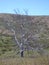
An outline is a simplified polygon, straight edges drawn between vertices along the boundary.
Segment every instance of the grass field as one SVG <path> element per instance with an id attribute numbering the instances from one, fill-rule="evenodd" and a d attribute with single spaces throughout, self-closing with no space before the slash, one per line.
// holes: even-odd
<path id="1" fill-rule="evenodd" d="M 23 57 L 25 58 L 18 57 L 14 57 L 4 58 L 6 57 L 2 58 L 4 57 L 0 58 L 0 65 L 49 65 L 49 56 L 40 56 L 37 58 L 29 58 Z"/>

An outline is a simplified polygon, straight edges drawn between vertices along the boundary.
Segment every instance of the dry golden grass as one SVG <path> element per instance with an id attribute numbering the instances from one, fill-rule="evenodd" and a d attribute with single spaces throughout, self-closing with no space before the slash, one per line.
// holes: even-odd
<path id="1" fill-rule="evenodd" d="M 32 58 L 6 58 L 2 59 L 4 58 L 0 59 L 0 65 L 49 65 L 49 57 L 48 56 L 44 56 L 44 57 Z"/>

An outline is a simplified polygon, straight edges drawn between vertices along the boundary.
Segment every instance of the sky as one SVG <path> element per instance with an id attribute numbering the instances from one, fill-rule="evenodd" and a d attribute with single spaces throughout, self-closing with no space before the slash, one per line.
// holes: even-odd
<path id="1" fill-rule="evenodd" d="M 15 10 L 18 12 L 16 13 L 25 14 L 25 11 L 29 12 L 28 13 L 28 15 L 49 15 L 49 0 L 0 0 L 0 13 L 14 13 L 15 15 Z"/>

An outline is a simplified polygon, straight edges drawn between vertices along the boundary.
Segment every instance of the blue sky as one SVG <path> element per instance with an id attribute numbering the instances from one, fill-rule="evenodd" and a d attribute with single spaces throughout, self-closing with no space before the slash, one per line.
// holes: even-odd
<path id="1" fill-rule="evenodd" d="M 24 10 L 23 12 L 24 8 L 26 10 L 28 10 L 28 14 L 31 15 L 49 15 L 49 0 L 0 0 L 0 13 L 15 13 L 14 10 L 15 8 L 16 11 L 19 10 L 21 14 L 24 14 Z"/>

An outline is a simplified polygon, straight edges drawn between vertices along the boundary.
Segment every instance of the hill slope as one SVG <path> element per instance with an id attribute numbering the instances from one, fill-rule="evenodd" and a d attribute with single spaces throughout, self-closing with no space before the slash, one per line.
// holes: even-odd
<path id="1" fill-rule="evenodd" d="M 16 33 L 15 35 L 17 38 L 19 43 L 23 43 L 25 48 L 27 48 L 28 45 L 30 49 L 30 47 L 33 48 L 35 51 L 37 48 L 37 51 L 43 53 L 43 51 L 41 51 L 41 48 L 45 50 L 45 49 L 48 50 L 49 50 L 49 16 L 30 16 L 22 15 L 8 14 L 0 14 L 0 38 L 1 36 L 0 41 L 0 51 L 7 51 L 5 50 L 4 49 L 10 50 L 14 49 L 15 46 L 14 33 L 12 30 L 13 28 Z M 17 47 L 17 43 L 16 41 L 16 45 Z M 8 49 L 6 48 L 9 47 Z M 3 49 L 1 49 L 2 47 Z M 14 44 L 11 44 L 12 43 Z"/>

